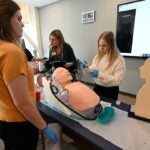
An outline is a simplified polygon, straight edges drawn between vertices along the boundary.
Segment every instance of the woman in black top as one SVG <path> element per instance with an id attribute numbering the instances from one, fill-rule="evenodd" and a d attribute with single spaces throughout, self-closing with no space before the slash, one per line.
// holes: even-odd
<path id="1" fill-rule="evenodd" d="M 32 54 L 26 47 L 24 39 L 21 39 L 21 42 L 20 40 L 22 48 L 26 55 L 28 61 L 40 61 L 44 63 L 46 62 L 44 61 L 48 58 L 44 57 L 39 58 L 41 57 L 36 57 L 32 55 Z"/>
<path id="2" fill-rule="evenodd" d="M 67 43 L 64 40 L 64 38 L 60 30 L 53 30 L 50 34 L 49 38 L 50 42 L 50 44 L 49 59 L 45 64 L 45 65 L 47 69 L 51 69 L 51 67 L 55 67 L 55 68 L 59 67 L 63 67 L 67 69 L 74 75 L 75 75 L 76 63 L 76 58 L 73 51 L 72 47 Z"/>

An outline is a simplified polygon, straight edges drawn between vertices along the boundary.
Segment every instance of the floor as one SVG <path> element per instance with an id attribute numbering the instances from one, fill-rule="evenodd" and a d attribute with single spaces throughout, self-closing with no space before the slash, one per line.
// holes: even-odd
<path id="1" fill-rule="evenodd" d="M 68 140 L 62 140 L 61 143 L 61 150 L 81 150 L 79 146 L 80 145 L 77 145 L 74 141 Z M 0 140 L 0 150 L 4 150 L 4 148 L 2 140 Z M 38 147 L 38 150 L 43 150 L 42 145 L 39 149 Z M 55 149 L 55 147 L 53 150 L 59 150 L 57 148 Z M 47 148 L 46 150 L 48 150 Z"/>
<path id="2" fill-rule="evenodd" d="M 61 150 L 81 150 L 81 149 L 80 145 L 65 135 L 63 133 L 63 139 L 61 143 Z M 119 101 L 129 104 L 134 105 L 135 103 L 135 97 L 128 96 L 123 94 L 119 94 Z M 4 150 L 3 142 L 0 140 L 0 150 Z M 41 148 L 39 149 L 37 150 L 44 150 Z M 57 150 L 59 149 L 54 149 Z"/>

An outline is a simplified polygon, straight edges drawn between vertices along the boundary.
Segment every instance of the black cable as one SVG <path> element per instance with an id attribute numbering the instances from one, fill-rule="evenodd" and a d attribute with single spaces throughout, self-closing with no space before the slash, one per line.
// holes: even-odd
<path id="1" fill-rule="evenodd" d="M 42 145 L 43 150 L 45 150 L 45 142 L 44 135 L 45 134 L 41 133 Z"/>

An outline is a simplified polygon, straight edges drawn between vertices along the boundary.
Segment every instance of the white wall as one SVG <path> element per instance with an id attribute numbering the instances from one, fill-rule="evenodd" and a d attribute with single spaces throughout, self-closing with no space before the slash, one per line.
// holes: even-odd
<path id="1" fill-rule="evenodd" d="M 90 63 L 95 54 L 97 50 L 97 40 L 102 31 L 109 30 L 116 32 L 117 9 L 117 5 L 122 3 L 134 1 L 132 0 L 63 0 L 63 1 L 42 7 L 39 10 L 40 23 L 41 31 L 42 44 L 44 52 L 44 55 L 48 57 L 49 45 L 49 33 L 54 29 L 60 29 L 64 35 L 66 42 L 70 43 L 74 50 L 76 57 L 87 60 Z M 144 60 L 135 58 L 125 58 L 126 62 L 127 69 L 125 78 L 123 82 L 120 87 L 121 91 L 133 94 L 136 94 L 139 89 L 143 83 L 139 76 L 139 72 L 138 68 L 143 64 Z M 83 12 L 90 11 L 95 9 L 96 13 L 96 19 L 94 23 L 88 24 L 81 24 L 81 13 Z"/>

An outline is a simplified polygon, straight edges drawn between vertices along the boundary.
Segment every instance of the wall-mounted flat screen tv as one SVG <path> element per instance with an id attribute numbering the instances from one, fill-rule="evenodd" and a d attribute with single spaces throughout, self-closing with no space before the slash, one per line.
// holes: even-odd
<path id="1" fill-rule="evenodd" d="M 119 4 L 117 10 L 117 21 L 116 38 L 116 42 L 119 49 L 122 54 L 122 55 L 126 56 L 137 57 L 150 57 L 150 1 L 148 0 L 145 0 L 141 1 L 137 1 L 123 4 Z"/>

